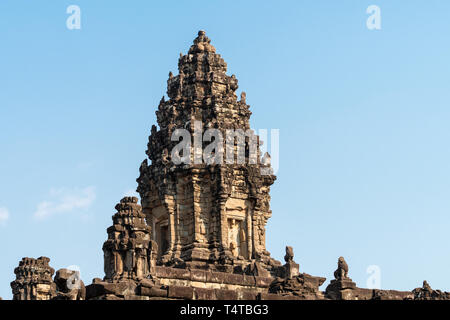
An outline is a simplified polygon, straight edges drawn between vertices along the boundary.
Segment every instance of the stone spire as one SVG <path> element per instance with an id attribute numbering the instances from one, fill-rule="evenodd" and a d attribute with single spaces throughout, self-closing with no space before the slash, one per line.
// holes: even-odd
<path id="1" fill-rule="evenodd" d="M 206 36 L 206 32 L 204 30 L 200 30 L 198 33 L 198 37 L 193 41 L 194 43 L 189 50 L 189 54 L 199 53 L 204 52 L 211 52 L 215 53 L 216 49 L 210 44 L 211 40 Z"/>
<path id="2" fill-rule="evenodd" d="M 244 267 L 257 260 L 269 268 L 272 260 L 265 247 L 265 224 L 271 215 L 269 189 L 276 177 L 271 174 L 261 174 L 263 168 L 271 166 L 260 162 L 259 137 L 251 131 L 249 121 L 251 113 L 244 93 L 239 101 L 236 94 L 239 82 L 234 75 L 227 75 L 227 65 L 223 58 L 218 54 L 204 31 L 200 31 L 186 55 L 181 55 L 178 62 L 178 75 L 169 74 L 167 89 L 169 100 L 161 99 L 156 114 L 159 128 L 152 126 L 147 152 L 148 158 L 141 165 L 138 181 L 138 191 L 141 195 L 143 210 L 152 229 L 152 238 L 158 243 L 159 249 L 158 255 L 162 264 L 185 263 L 191 267 L 224 269 L 229 270 L 237 266 Z M 235 143 L 233 135 L 226 130 L 245 131 L 245 162 L 241 163 L 206 162 L 201 152 L 208 146 L 204 134 L 207 129 L 218 129 L 225 140 L 231 138 L 231 150 L 216 149 L 214 154 L 235 159 L 235 153 L 243 152 Z M 172 153 L 179 141 L 172 138 L 177 129 L 186 129 L 194 146 L 187 155 L 189 163 L 177 164 Z M 250 161 L 249 141 L 255 141 L 254 163 Z M 194 147 L 198 140 L 200 148 Z"/>
<path id="3" fill-rule="evenodd" d="M 145 277 L 150 271 L 151 244 L 150 241 L 150 227 L 146 224 L 144 215 L 136 197 L 124 197 L 116 206 L 117 213 L 112 216 L 113 225 L 107 229 L 108 237 L 107 241 L 103 244 L 104 258 L 105 280 L 132 279 L 137 279 Z"/>
<path id="4" fill-rule="evenodd" d="M 13 300 L 50 300 L 56 295 L 56 286 L 53 281 L 52 277 L 55 271 L 49 265 L 50 258 L 45 257 L 41 257 L 37 259 L 31 258 L 24 258 L 19 262 L 19 266 L 15 268 L 14 272 L 16 275 L 16 280 L 10 283 L 13 293 Z"/>
<path id="5" fill-rule="evenodd" d="M 235 76 L 226 76 L 227 64 L 219 54 L 216 54 L 216 49 L 210 44 L 211 40 L 206 36 L 204 31 L 199 31 L 198 36 L 189 50 L 187 55 L 182 55 L 178 62 L 179 76 L 169 77 L 167 93 L 171 99 L 194 100 L 200 100 L 206 97 L 219 97 L 229 94 L 233 95 L 235 90 L 238 88 Z"/>
<path id="6" fill-rule="evenodd" d="M 158 123 L 162 130 L 169 129 L 170 134 L 173 127 L 185 127 L 186 124 L 193 126 L 192 117 L 206 122 L 218 123 L 213 127 L 226 127 L 248 129 L 250 112 L 245 102 L 237 103 L 236 91 L 238 87 L 238 81 L 234 75 L 227 76 L 227 65 L 223 58 L 217 53 L 214 47 L 210 44 L 211 40 L 206 36 L 204 31 L 199 31 L 198 36 L 194 41 L 187 54 L 180 57 L 178 63 L 179 74 L 176 76 L 170 75 L 167 84 L 167 93 L 170 99 L 169 101 L 162 100 L 156 112 Z M 231 115 L 235 115 L 225 123 L 224 119 Z M 205 107 L 212 107 L 211 111 Z"/>

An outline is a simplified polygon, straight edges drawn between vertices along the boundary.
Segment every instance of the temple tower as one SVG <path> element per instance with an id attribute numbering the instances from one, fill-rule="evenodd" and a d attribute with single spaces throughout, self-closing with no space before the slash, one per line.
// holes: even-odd
<path id="1" fill-rule="evenodd" d="M 45 257 L 41 257 L 37 259 L 24 257 L 19 263 L 19 266 L 15 268 L 14 272 L 16 276 L 16 278 L 11 284 L 13 295 L 13 300 L 51 300 L 56 294 L 56 286 L 53 281 L 52 277 L 55 271 L 49 265 L 50 258 Z"/>
<path id="2" fill-rule="evenodd" d="M 143 211 L 152 230 L 152 239 L 158 243 L 159 264 L 181 264 L 194 268 L 203 268 L 231 271 L 236 267 L 246 268 L 251 262 L 260 262 L 269 269 L 272 260 L 265 247 L 265 226 L 271 215 L 269 190 L 276 178 L 271 172 L 268 154 L 261 160 L 259 137 L 251 131 L 249 121 L 251 113 L 245 100 L 246 94 L 242 92 L 239 101 L 236 94 L 238 83 L 236 77 L 226 75 L 227 64 L 211 44 L 204 31 L 200 31 L 186 55 L 181 54 L 178 63 L 179 74 L 175 76 L 170 72 L 167 84 L 168 101 L 162 98 L 156 112 L 159 128 L 152 126 L 147 152 L 148 158 L 141 163 L 138 185 Z M 188 142 L 189 152 L 173 153 L 181 142 Z M 189 133 L 189 137 L 179 137 L 180 130 Z M 215 148 L 210 147 L 214 142 L 218 142 Z M 208 157 L 206 152 L 213 150 Z"/>
<path id="3" fill-rule="evenodd" d="M 103 246 L 104 256 L 104 262 L 105 280 L 140 279 L 145 277 L 150 273 L 152 252 L 152 242 L 150 238 L 150 227 L 146 224 L 145 217 L 143 213 L 136 197 L 124 197 L 116 206 L 117 213 L 112 216 L 113 225 L 107 229 L 108 237 Z"/>

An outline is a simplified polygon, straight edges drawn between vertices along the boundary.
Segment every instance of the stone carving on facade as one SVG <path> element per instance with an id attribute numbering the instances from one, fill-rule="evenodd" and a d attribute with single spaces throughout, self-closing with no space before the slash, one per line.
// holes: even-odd
<path id="1" fill-rule="evenodd" d="M 246 92 L 242 91 L 240 97 L 240 102 L 245 104 L 246 102 Z"/>

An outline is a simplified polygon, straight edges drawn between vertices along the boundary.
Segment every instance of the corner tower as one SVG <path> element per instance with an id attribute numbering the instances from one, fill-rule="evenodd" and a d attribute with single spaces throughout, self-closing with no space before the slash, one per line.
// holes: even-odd
<path id="1" fill-rule="evenodd" d="M 175 76 L 170 72 L 167 84 L 168 101 L 162 98 L 156 112 L 159 128 L 152 126 L 147 152 L 148 158 L 141 163 L 138 185 L 143 211 L 151 228 L 152 239 L 158 243 L 158 264 L 175 265 L 224 271 L 248 268 L 254 262 L 260 263 L 267 270 L 280 263 L 270 258 L 265 245 L 265 226 L 271 215 L 269 190 L 276 178 L 271 172 L 268 154 L 261 159 L 259 137 L 251 131 L 249 121 L 251 113 L 243 91 L 239 101 L 236 94 L 238 82 L 235 76 L 226 75 L 227 64 L 212 45 L 204 31 L 200 31 L 186 55 L 181 54 L 178 63 L 179 74 Z M 189 150 L 185 162 L 179 164 L 173 152 L 180 139 L 172 139 L 178 128 L 188 133 Z M 226 142 L 226 148 L 218 147 L 210 154 L 224 161 L 209 161 L 203 152 L 208 149 L 209 141 Z M 221 132 L 221 137 L 207 135 L 210 128 Z M 241 142 L 235 138 L 239 132 L 247 133 Z M 239 154 L 246 160 L 239 161 Z M 235 160 L 230 162 L 224 159 Z"/>

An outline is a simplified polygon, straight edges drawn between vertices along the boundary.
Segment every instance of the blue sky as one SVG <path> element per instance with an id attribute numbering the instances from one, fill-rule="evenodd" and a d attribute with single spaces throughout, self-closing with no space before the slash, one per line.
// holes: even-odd
<path id="1" fill-rule="evenodd" d="M 450 1 L 349 1 L 133 1 L 128 3 L 97 0 L 45 1 L 4 0 L 0 2 L 0 128 L 1 132 L 0 147 L 0 297 L 11 298 L 9 283 L 14 279 L 13 271 L 22 257 L 49 256 L 54 269 L 78 265 L 85 283 L 104 276 L 102 247 L 115 205 L 123 195 L 135 189 L 139 166 L 144 157 L 151 125 L 156 123 L 154 111 L 165 90 L 169 70 L 176 74 L 179 52 L 186 53 L 198 30 L 205 29 L 213 44 L 228 63 L 228 73 L 236 75 L 253 113 L 251 124 L 254 129 L 280 129 L 280 166 L 277 180 L 272 188 L 272 216 L 267 227 L 267 247 L 275 258 L 282 260 L 285 245 L 292 245 L 302 272 L 332 279 L 338 256 L 345 256 L 350 268 L 349 276 L 361 287 L 366 287 L 368 265 L 378 265 L 381 272 L 381 288 L 411 290 L 427 279 L 432 287 L 450 291 L 450 262 L 448 228 L 450 224 L 450 152 L 448 146 L 450 138 L 450 44 L 448 40 Z M 368 30 L 366 8 L 373 3 L 381 8 L 382 30 Z M 66 9 L 71 3 L 81 7 L 81 30 L 68 30 Z"/>

